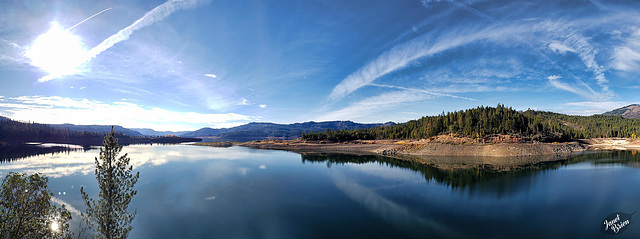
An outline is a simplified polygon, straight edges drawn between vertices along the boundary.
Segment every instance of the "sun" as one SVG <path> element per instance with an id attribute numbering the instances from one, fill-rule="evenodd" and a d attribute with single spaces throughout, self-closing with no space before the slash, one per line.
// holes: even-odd
<path id="1" fill-rule="evenodd" d="M 37 38 L 26 51 L 25 56 L 31 60 L 31 64 L 47 72 L 49 75 L 42 78 L 38 81 L 47 81 L 65 75 L 76 74 L 79 70 L 80 66 L 87 61 L 88 50 L 85 47 L 80 38 L 72 34 L 68 31 L 59 26 L 57 22 L 52 22 L 51 27 L 48 31 Z"/>

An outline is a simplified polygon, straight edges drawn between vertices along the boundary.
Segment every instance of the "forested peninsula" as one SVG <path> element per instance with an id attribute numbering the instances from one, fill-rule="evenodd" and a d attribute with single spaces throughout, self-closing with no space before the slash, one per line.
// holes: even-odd
<path id="1" fill-rule="evenodd" d="M 330 131 L 302 134 L 302 140 L 329 141 L 372 140 L 389 140 L 426 139 L 440 135 L 450 134 L 460 137 L 466 137 L 474 139 L 485 139 L 501 135 L 506 135 L 527 142 L 566 142 L 579 139 L 594 138 L 636 138 L 640 131 L 640 119 L 629 119 L 618 116 L 595 115 L 589 116 L 575 116 L 543 111 L 528 110 L 524 111 L 518 111 L 500 104 L 496 107 L 488 107 L 482 106 L 472 109 L 446 113 L 435 116 L 427 116 L 401 124 L 390 126 L 368 128 L 370 129 Z"/>
<path id="2" fill-rule="evenodd" d="M 415 160 L 441 166 L 449 164 L 453 159 L 438 159 L 434 158 L 454 156 L 479 158 L 486 157 L 495 157 L 512 158 L 499 162 L 504 163 L 512 162 L 531 163 L 531 159 L 521 160 L 516 158 L 545 155 L 547 160 L 557 160 L 569 154 L 589 150 L 640 150 L 640 142 L 637 137 L 640 132 L 640 120 L 624 118 L 620 116 L 595 115 L 591 116 L 575 116 L 535 110 L 518 111 L 500 104 L 495 107 L 482 106 L 471 109 L 445 113 L 435 116 L 426 116 L 419 119 L 396 125 L 354 130 L 331 130 L 303 134 L 299 141 L 257 141 L 241 144 L 247 147 L 266 149 L 277 149 L 305 153 L 327 153 L 372 154 Z M 456 161 L 460 164 L 468 164 L 470 160 Z"/>

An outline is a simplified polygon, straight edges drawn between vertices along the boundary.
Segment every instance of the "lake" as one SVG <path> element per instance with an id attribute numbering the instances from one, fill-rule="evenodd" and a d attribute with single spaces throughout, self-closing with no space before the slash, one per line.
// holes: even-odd
<path id="1" fill-rule="evenodd" d="M 632 220 L 626 231 L 614 236 L 601 235 L 600 228 L 605 217 L 615 212 L 632 213 L 640 209 L 640 152 L 595 152 L 576 155 L 565 161 L 532 166 L 508 173 L 498 173 L 480 169 L 462 170 L 442 170 L 425 165 L 375 156 L 319 155 L 303 155 L 282 151 L 261 150 L 239 147 L 219 148 L 184 145 L 130 145 L 122 150 L 130 155 L 134 171 L 140 171 L 140 178 L 136 187 L 138 191 L 130 206 L 138 211 L 130 238 L 636 238 L 640 237 L 639 215 Z M 81 185 L 95 198 L 97 193 L 97 185 L 93 172 L 98 149 L 77 147 L 61 150 L 40 150 L 38 155 L 2 153 L 14 156 L 0 164 L 0 178 L 10 171 L 31 173 L 41 172 L 49 177 L 49 188 L 55 195 L 55 200 L 69 205 L 76 223 L 83 208 L 80 193 Z"/>

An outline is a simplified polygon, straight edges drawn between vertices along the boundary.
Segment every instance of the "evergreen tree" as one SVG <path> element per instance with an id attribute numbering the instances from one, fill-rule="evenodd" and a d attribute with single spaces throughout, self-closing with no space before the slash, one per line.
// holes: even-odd
<path id="1" fill-rule="evenodd" d="M 132 173 L 132 166 L 129 165 L 130 159 L 126 154 L 119 157 L 122 147 L 118 144 L 118 140 L 114 138 L 113 126 L 111 132 L 105 136 L 103 143 L 104 147 L 100 149 L 100 158 L 95 158 L 96 169 L 95 173 L 99 188 L 99 200 L 94 200 L 81 188 L 82 198 L 87 208 L 86 213 L 81 215 L 93 233 L 93 238 L 104 238 L 108 239 L 117 238 L 126 238 L 132 229 L 131 222 L 135 219 L 136 211 L 128 212 L 128 206 L 132 199 L 138 192 L 133 189 L 139 177 L 139 171 L 134 176 Z"/>

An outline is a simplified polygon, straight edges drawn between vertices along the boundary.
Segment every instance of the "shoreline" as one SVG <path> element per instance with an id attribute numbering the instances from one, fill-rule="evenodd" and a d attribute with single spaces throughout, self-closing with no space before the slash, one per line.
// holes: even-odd
<path id="1" fill-rule="evenodd" d="M 583 139 L 572 142 L 560 143 L 495 142 L 489 143 L 467 142 L 443 142 L 435 140 L 381 140 L 353 141 L 337 143 L 309 142 L 298 140 L 272 140 L 256 141 L 234 144 L 238 146 L 258 149 L 279 150 L 289 151 L 301 154 L 332 154 L 371 155 L 383 156 L 426 164 L 442 169 L 451 169 L 490 168 L 495 171 L 508 171 L 519 168 L 540 163 L 566 160 L 569 156 L 588 151 L 617 150 L 640 150 L 640 139 L 604 138 L 602 139 Z"/>

